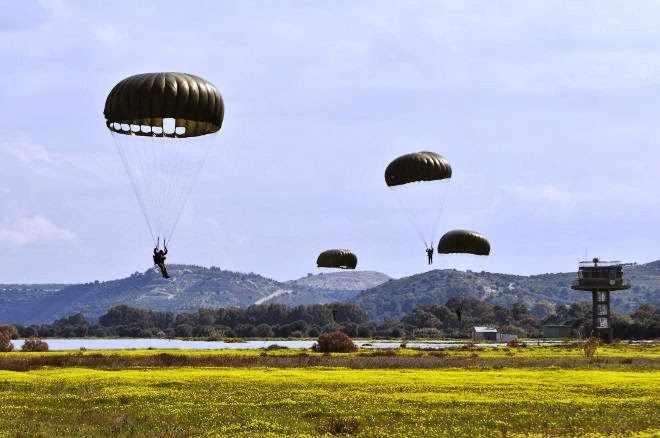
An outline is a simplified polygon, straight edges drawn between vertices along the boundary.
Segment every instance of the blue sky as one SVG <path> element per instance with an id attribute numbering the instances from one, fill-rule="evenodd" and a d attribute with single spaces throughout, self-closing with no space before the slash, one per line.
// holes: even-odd
<path id="1" fill-rule="evenodd" d="M 584 255 L 644 263 L 660 258 L 660 160 L 658 128 L 660 88 L 660 4 L 653 2 L 615 2 L 261 1 L 239 2 L 29 1 L 3 2 L 0 23 L 0 236 L 0 282 L 78 282 L 119 278 L 150 267 L 151 239 L 103 117 L 104 98 L 117 81 L 135 73 L 183 70 L 215 83 L 226 103 L 225 121 L 176 230 L 169 260 L 265 275 L 283 281 L 316 272 L 316 255 L 324 249 L 348 247 L 359 255 L 358 269 L 379 271 L 398 277 L 426 271 L 424 248 L 408 219 L 384 184 L 383 171 L 391 159 L 408 152 L 430 149 L 448 158 L 455 170 L 440 219 L 440 233 L 453 228 L 477 229 L 489 238 L 493 250 L 487 261 L 436 257 L 434 268 L 455 267 L 524 274 L 571 271 Z"/>

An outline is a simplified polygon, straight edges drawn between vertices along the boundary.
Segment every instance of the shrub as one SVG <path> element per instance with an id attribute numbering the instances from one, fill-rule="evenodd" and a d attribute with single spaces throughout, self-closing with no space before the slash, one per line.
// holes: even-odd
<path id="1" fill-rule="evenodd" d="M 527 345 L 523 342 L 521 342 L 517 339 L 512 339 L 507 342 L 507 347 L 512 348 L 517 348 L 526 347 Z"/>
<path id="2" fill-rule="evenodd" d="M 209 330 L 208 335 L 206 339 L 208 341 L 215 341 L 217 342 L 224 341 L 225 333 L 224 331 L 216 328 L 211 328 L 213 329 Z"/>
<path id="3" fill-rule="evenodd" d="M 585 357 L 589 358 L 593 358 L 598 348 L 600 342 L 599 338 L 595 337 L 591 337 L 585 342 L 583 346 L 583 350 Z"/>
<path id="4" fill-rule="evenodd" d="M 49 350 L 48 344 L 44 341 L 38 338 L 27 338 L 21 348 L 22 351 L 27 352 L 43 352 Z"/>
<path id="5" fill-rule="evenodd" d="M 14 327 L 9 325 L 0 326 L 0 352 L 6 352 L 14 350 L 14 346 L 11 342 L 12 336 L 14 331 Z"/>
<path id="6" fill-rule="evenodd" d="M 324 352 L 339 352 L 344 353 L 357 351 L 357 347 L 352 341 L 351 337 L 340 331 L 336 331 L 334 332 L 324 333 L 319 336 L 317 343 L 317 351 Z"/>
<path id="7" fill-rule="evenodd" d="M 356 418 L 349 418 L 338 415 L 334 415 L 333 417 L 321 421 L 316 430 L 322 434 L 355 436 L 359 432 L 360 426 L 360 421 Z"/>

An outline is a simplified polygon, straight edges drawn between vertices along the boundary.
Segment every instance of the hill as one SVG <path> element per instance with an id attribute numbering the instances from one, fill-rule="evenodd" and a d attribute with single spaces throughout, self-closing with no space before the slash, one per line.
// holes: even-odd
<path id="1" fill-rule="evenodd" d="M 267 302 L 290 305 L 308 304 L 325 304 L 338 301 L 347 301 L 353 298 L 363 291 L 389 281 L 390 277 L 382 273 L 371 271 L 344 271 L 340 272 L 321 273 L 316 275 L 310 274 L 300 279 L 288 281 L 286 284 L 291 287 L 291 292 L 274 297 Z"/>
<path id="2" fill-rule="evenodd" d="M 113 281 L 66 285 L 0 285 L 0 322 L 27 324 L 43 323 L 76 313 L 83 313 L 87 318 L 96 319 L 113 306 L 124 304 L 140 308 L 178 313 L 183 312 L 195 312 L 200 308 L 245 307 L 255 304 L 275 303 L 296 304 L 324 303 L 336 301 L 344 301 L 355 296 L 360 290 L 377 285 L 390 278 L 383 274 L 371 272 L 330 273 L 308 276 L 302 279 L 282 283 L 253 273 L 249 274 L 189 265 L 169 265 L 168 270 L 173 278 L 165 281 L 153 268 L 141 273 L 137 272 L 126 278 Z"/>
<path id="3" fill-rule="evenodd" d="M 189 265 L 172 265 L 168 267 L 173 278 L 165 281 L 153 268 L 119 280 L 68 285 L 60 284 L 38 285 L 0 285 L 0 323 L 8 322 L 22 324 L 46 323 L 80 312 L 90 319 L 97 318 L 113 306 L 123 304 L 139 308 L 179 313 L 196 311 L 201 308 L 246 307 L 255 304 L 281 303 L 291 306 L 302 304 L 321 304 L 338 301 L 349 301 L 360 305 L 373 320 L 400 319 L 419 305 L 445 304 L 449 298 L 470 295 L 490 303 L 510 308 L 515 303 L 524 303 L 538 319 L 554 312 L 556 305 L 590 300 L 589 294 L 572 291 L 570 285 L 576 273 L 555 273 L 527 276 L 495 273 L 448 270 L 437 270 L 399 279 L 392 279 L 383 273 L 366 271 L 347 271 L 316 274 L 285 282 L 279 282 L 257 274 L 233 272 L 214 267 L 208 268 Z M 627 267 L 624 274 L 632 281 L 633 289 L 612 294 L 614 311 L 621 314 L 629 313 L 645 302 L 660 308 L 660 260 L 654 262 Z"/>
<path id="4" fill-rule="evenodd" d="M 556 305 L 592 300 L 589 293 L 572 291 L 569 284 L 576 278 L 576 273 L 555 273 L 527 276 L 494 273 L 450 270 L 434 270 L 428 272 L 387 282 L 359 294 L 351 300 L 362 307 L 371 318 L 378 320 L 389 318 L 398 319 L 407 314 L 419 305 L 445 304 L 450 297 L 473 296 L 490 303 L 510 308 L 513 303 L 524 303 L 536 317 L 543 317 L 553 313 Z M 612 298 L 613 310 L 618 313 L 628 314 L 642 304 L 647 303 L 658 307 L 660 303 L 660 260 L 654 262 L 626 267 L 624 275 L 633 283 L 632 289 L 614 293 Z"/>

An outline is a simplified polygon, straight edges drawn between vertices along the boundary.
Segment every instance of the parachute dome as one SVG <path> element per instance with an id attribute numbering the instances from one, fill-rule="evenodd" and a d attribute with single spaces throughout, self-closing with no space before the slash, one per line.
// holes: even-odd
<path id="1" fill-rule="evenodd" d="M 199 77 L 184 73 L 163 72 L 165 73 L 148 73 L 131 76 L 121 81 L 112 89 L 107 97 L 104 112 L 107 126 L 112 132 L 129 135 L 167 137 L 194 137 L 217 132 L 221 127 L 224 115 L 224 105 L 222 97 L 214 85 Z M 164 119 L 174 119 L 174 129 L 168 130 L 164 124 Z"/>
<path id="2" fill-rule="evenodd" d="M 442 156 L 434 152 L 422 151 L 401 156 L 392 161 L 387 167 L 385 171 L 385 179 L 386 183 L 389 187 L 406 184 L 419 181 L 432 181 L 451 178 L 452 174 L 452 170 L 448 161 Z"/>
<path id="3" fill-rule="evenodd" d="M 352 251 L 345 249 L 332 249 L 321 252 L 317 259 L 317 266 L 327 268 L 355 269 L 357 262 L 357 256 Z"/>
<path id="4" fill-rule="evenodd" d="M 452 230 L 443 235 L 438 245 L 438 253 L 443 254 L 458 253 L 462 253 L 478 255 L 489 255 L 490 251 L 490 245 L 487 239 L 481 234 L 475 231 L 463 230 Z"/>

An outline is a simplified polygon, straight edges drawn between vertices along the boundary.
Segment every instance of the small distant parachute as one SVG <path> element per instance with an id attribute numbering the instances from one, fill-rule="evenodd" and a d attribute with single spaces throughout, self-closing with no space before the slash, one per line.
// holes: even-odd
<path id="1" fill-rule="evenodd" d="M 442 156 L 434 152 L 423 151 L 404 155 L 393 160 L 387 167 L 384 175 L 386 184 L 391 191 L 395 193 L 403 210 L 409 217 L 415 229 L 427 248 L 432 248 L 437 229 L 447 187 L 452 174 L 451 164 Z"/>
<path id="2" fill-rule="evenodd" d="M 221 128 L 224 115 L 224 105 L 222 97 L 214 85 L 199 77 L 184 73 L 163 72 L 140 74 L 128 77 L 117 83 L 107 96 L 104 111 L 107 127 L 111 132 L 155 244 L 160 240 L 169 241 L 207 155 L 214 136 Z"/>
<path id="3" fill-rule="evenodd" d="M 351 250 L 343 249 L 331 249 L 321 252 L 317 259 L 317 266 L 320 268 L 330 268 L 351 269 L 355 269 L 357 262 L 357 257 Z"/>
<path id="4" fill-rule="evenodd" d="M 438 254 L 450 254 L 454 253 L 465 254 L 470 254 L 486 256 L 490 254 L 490 243 L 483 235 L 477 232 L 467 230 L 460 229 L 447 232 L 441 238 L 438 245 Z"/>
<path id="5" fill-rule="evenodd" d="M 455 309 L 455 313 L 457 316 L 458 322 L 460 323 L 462 319 L 462 307 L 458 307 Z"/>

